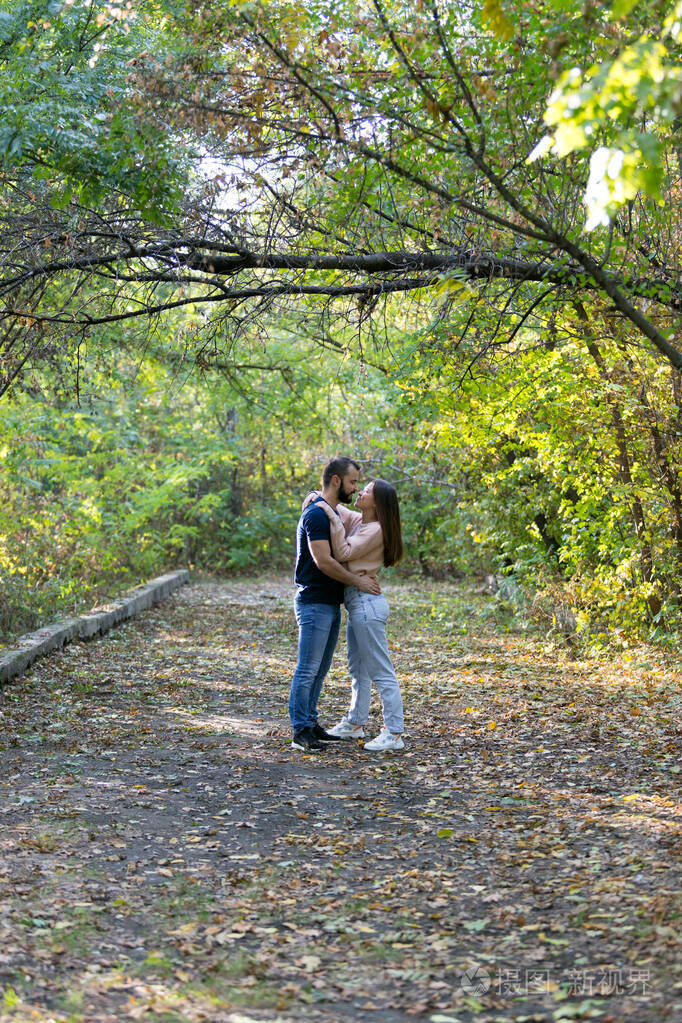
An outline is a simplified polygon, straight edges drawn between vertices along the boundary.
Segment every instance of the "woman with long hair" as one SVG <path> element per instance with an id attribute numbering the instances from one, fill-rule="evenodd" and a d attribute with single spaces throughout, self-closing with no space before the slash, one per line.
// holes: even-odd
<path id="1" fill-rule="evenodd" d="M 372 682 L 376 684 L 381 699 L 384 725 L 379 735 L 363 747 L 370 751 L 392 751 L 404 748 L 402 733 L 404 729 L 403 704 L 399 684 L 389 655 L 386 628 L 389 606 L 385 596 L 366 593 L 353 586 L 345 586 L 344 601 L 347 612 L 347 639 L 348 661 L 351 678 L 351 697 L 349 711 L 338 724 L 329 730 L 331 734 L 343 739 L 364 738 L 369 714 Z M 321 504 L 330 519 L 332 552 L 335 558 L 353 572 L 375 576 L 381 566 L 395 565 L 402 557 L 403 551 L 399 505 L 395 488 L 385 480 L 377 479 L 366 486 L 356 497 L 356 512 L 341 505 L 335 510 L 325 504 Z"/>

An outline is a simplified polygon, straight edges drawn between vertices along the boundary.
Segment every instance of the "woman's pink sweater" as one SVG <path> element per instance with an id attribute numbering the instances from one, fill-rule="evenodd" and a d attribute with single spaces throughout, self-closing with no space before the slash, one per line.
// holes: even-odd
<path id="1" fill-rule="evenodd" d="M 383 565 L 384 551 L 383 533 L 379 521 L 363 522 L 361 513 L 339 505 L 337 509 L 338 514 L 330 518 L 332 551 L 335 558 L 346 565 L 349 570 L 355 573 L 375 576 L 379 568 Z"/>

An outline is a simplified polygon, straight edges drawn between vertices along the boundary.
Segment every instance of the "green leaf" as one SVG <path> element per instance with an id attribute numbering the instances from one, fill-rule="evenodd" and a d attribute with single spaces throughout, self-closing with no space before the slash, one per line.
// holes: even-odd
<path id="1" fill-rule="evenodd" d="M 514 37 L 515 31 L 513 26 L 508 17 L 500 0 L 484 0 L 483 9 L 483 19 L 489 26 L 494 35 L 499 39 L 505 41 L 509 41 Z"/>
<path id="2" fill-rule="evenodd" d="M 478 933 L 484 930 L 487 925 L 490 921 L 490 917 L 486 917 L 475 920 L 464 922 L 463 926 L 468 931 L 472 933 Z"/>
<path id="3" fill-rule="evenodd" d="M 625 17 L 632 9 L 639 0 L 614 0 L 614 1 L 609 12 L 609 20 L 614 21 Z"/>

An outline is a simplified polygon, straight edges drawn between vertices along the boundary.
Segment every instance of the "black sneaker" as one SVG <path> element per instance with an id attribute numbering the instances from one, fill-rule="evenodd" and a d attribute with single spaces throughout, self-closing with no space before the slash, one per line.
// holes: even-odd
<path id="1" fill-rule="evenodd" d="M 327 743 L 343 741 L 341 737 L 328 732 L 316 721 L 311 730 L 315 738 L 322 743 Z"/>
<path id="2" fill-rule="evenodd" d="M 319 751 L 325 748 L 315 735 L 310 727 L 306 727 L 295 733 L 294 734 L 291 745 L 295 748 L 306 752 L 313 751 Z"/>

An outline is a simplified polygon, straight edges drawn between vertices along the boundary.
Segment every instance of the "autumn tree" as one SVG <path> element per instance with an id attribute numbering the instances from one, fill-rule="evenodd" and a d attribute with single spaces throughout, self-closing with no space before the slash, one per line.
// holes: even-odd
<path id="1" fill-rule="evenodd" d="M 480 545 L 488 562 L 534 580 L 541 563 L 573 585 L 576 604 L 604 609 L 613 594 L 629 594 L 637 611 L 657 623 L 666 607 L 679 606 L 681 537 L 679 281 L 679 5 L 617 1 L 611 8 L 570 0 L 544 0 L 515 7 L 499 2 L 228 2 L 208 3 L 14 0 L 0 16 L 0 55 L 6 72 L 0 210 L 1 391 L 42 389 L 31 374 L 45 366 L 59 379 L 72 367 L 77 389 L 87 357 L 106 360 L 137 350 L 204 374 L 210 389 L 218 372 L 246 397 L 255 371 L 287 384 L 303 336 L 310 376 L 332 372 L 324 355 L 352 356 L 382 375 L 383 439 L 375 422 L 351 433 L 370 465 L 429 483 L 428 501 L 418 486 L 408 516 L 425 569 L 434 559 L 472 564 L 471 543 Z"/>
<path id="2" fill-rule="evenodd" d="M 98 42 L 81 32 L 77 58 L 59 71 L 67 88 L 78 66 L 87 86 L 104 59 L 118 70 L 116 98 L 124 103 L 124 115 L 107 109 L 107 89 L 100 96 L 112 187 L 95 192 L 82 165 L 66 158 L 56 141 L 20 158 L 7 147 L 3 229 L 8 241 L 1 281 L 7 346 L 41 329 L 73 335 L 100 321 L 148 318 L 167 308 L 200 303 L 207 309 L 203 359 L 267 314 L 293 308 L 324 337 L 330 324 L 343 325 L 344 338 L 378 330 L 410 309 L 415 327 L 436 320 L 447 324 L 462 292 L 497 310 L 498 319 L 476 348 L 508 344 L 522 326 L 579 295 L 587 305 L 593 297 L 627 325 L 631 345 L 648 344 L 679 370 L 682 357 L 673 340 L 680 309 L 677 223 L 664 212 L 677 196 L 680 169 L 669 119 L 647 126 L 659 149 L 657 194 L 635 193 L 604 226 L 585 234 L 581 203 L 589 177 L 589 148 L 577 148 L 568 160 L 531 160 L 547 131 L 542 117 L 560 69 L 625 50 L 641 27 L 623 3 L 615 20 L 593 4 L 538 2 L 506 13 L 501 3 L 375 3 L 225 3 L 168 8 L 168 38 L 159 53 L 146 45 L 162 11 L 144 2 L 127 10 L 131 32 Z M 140 164 L 122 168 L 113 157 L 116 134 L 131 123 L 131 148 L 141 144 Z M 195 168 L 177 201 L 179 156 Z M 471 311 L 460 334 L 474 335 L 478 321 L 475 302 Z M 6 53 L 16 62 L 16 38 L 6 33 Z M 102 24 L 122 9 L 101 5 Z M 120 46 L 126 48 L 125 74 L 120 74 Z M 50 75 L 58 62 L 54 53 L 45 59 Z M 66 203 L 73 178 L 80 183 Z"/>

